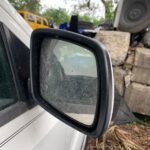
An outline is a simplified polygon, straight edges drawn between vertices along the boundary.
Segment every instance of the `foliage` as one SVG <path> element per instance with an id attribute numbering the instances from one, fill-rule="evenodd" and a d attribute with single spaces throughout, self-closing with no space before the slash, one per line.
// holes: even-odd
<path id="1" fill-rule="evenodd" d="M 76 14 L 81 15 L 82 13 L 82 16 L 86 16 L 88 17 L 83 17 L 84 19 L 94 22 L 95 25 L 103 21 L 102 20 L 102 19 L 97 17 L 96 14 L 98 14 L 99 11 L 100 13 L 100 7 L 93 1 L 92 3 L 92 0 L 78 0 L 78 3 L 77 0 L 73 0 L 77 2 L 76 3 L 73 7 L 74 8 L 73 13 Z M 112 20 L 114 15 L 113 7 L 111 1 L 109 0 L 99 0 L 100 4 L 102 2 L 104 4 L 105 10 L 105 20 Z M 66 3 L 67 0 L 65 0 Z"/>
<path id="2" fill-rule="evenodd" d="M 58 25 L 61 23 L 66 22 L 68 22 L 70 18 L 70 17 L 67 11 L 66 10 L 66 9 L 61 8 L 57 9 L 53 8 L 49 8 L 45 10 L 42 15 L 51 23 L 53 22 L 54 23 Z"/>
<path id="3" fill-rule="evenodd" d="M 32 12 L 38 14 L 40 13 L 41 7 L 40 0 L 9 0 L 10 3 L 18 10 L 26 10 L 30 12 Z"/>
<path id="4" fill-rule="evenodd" d="M 108 20 L 112 20 L 113 18 L 114 13 L 112 7 L 111 2 L 109 1 L 105 1 L 105 19 Z"/>
<path id="5" fill-rule="evenodd" d="M 98 26 L 100 23 L 100 18 L 95 15 L 95 13 L 96 15 L 98 10 L 99 12 L 99 8 L 97 4 L 96 6 L 96 3 L 92 2 L 89 0 L 74 0 L 75 3 L 74 3 L 72 7 L 73 7 L 73 9 L 71 13 L 71 14 L 76 15 L 80 16 L 79 17 L 79 20 L 90 22 L 91 22 L 95 25 L 93 26 Z M 67 2 L 67 0 L 64 1 Z"/>
<path id="6" fill-rule="evenodd" d="M 73 9 L 72 13 L 77 14 L 88 16 L 92 17 L 96 14 L 97 10 L 99 10 L 98 4 L 97 6 L 96 3 L 92 2 L 89 0 L 78 0 L 78 3 L 77 0 L 73 0 L 77 2 L 73 5 Z"/>
<path id="7" fill-rule="evenodd" d="M 90 22 L 92 22 L 95 27 L 97 26 L 105 20 L 103 18 L 99 19 L 98 19 L 94 17 L 92 17 L 85 15 L 81 16 L 83 15 L 79 15 L 79 20 Z"/>
<path id="8" fill-rule="evenodd" d="M 100 9 L 96 3 L 92 2 L 90 1 L 92 0 L 71 0 L 76 3 L 73 4 L 73 9 L 71 13 L 71 14 L 75 15 L 75 14 L 79 16 L 79 20 L 87 21 L 91 22 L 96 26 L 100 24 L 103 19 L 99 18 L 96 16 L 95 15 L 99 10 Z M 66 11 L 66 9 L 61 8 L 55 9 L 57 8 L 48 8 L 41 14 L 46 18 L 47 18 L 50 23 L 53 22 L 57 24 L 58 25 L 61 23 L 65 22 L 69 22 L 70 18 L 70 14 Z M 41 8 L 40 0 L 9 0 L 10 3 L 18 10 L 26 10 L 32 12 L 36 14 L 40 14 Z M 105 1 L 105 18 L 108 19 L 112 19 L 113 17 L 113 13 L 110 1 Z M 69 0 L 63 0 L 66 2 Z"/>
<path id="9" fill-rule="evenodd" d="M 58 25 L 64 22 L 69 22 L 70 20 L 71 15 L 69 15 L 69 13 L 65 10 L 67 9 L 58 8 L 60 9 L 51 8 L 49 8 L 45 10 L 42 15 L 43 16 L 51 23 L 53 22 L 54 23 Z M 100 20 L 97 19 L 97 18 L 89 16 L 90 15 L 84 15 L 76 14 L 79 16 L 79 20 L 91 22 L 96 26 L 100 24 Z M 76 13 L 72 13 L 70 14 L 74 14 Z"/>

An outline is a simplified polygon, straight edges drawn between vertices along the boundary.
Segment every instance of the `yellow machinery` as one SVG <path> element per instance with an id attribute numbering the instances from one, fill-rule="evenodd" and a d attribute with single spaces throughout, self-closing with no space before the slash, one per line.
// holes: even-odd
<path id="1" fill-rule="evenodd" d="M 47 19 L 44 18 L 40 16 L 34 14 L 27 11 L 21 10 L 17 10 L 18 12 L 25 20 L 31 27 L 33 30 L 37 28 L 42 28 L 49 27 Z"/>

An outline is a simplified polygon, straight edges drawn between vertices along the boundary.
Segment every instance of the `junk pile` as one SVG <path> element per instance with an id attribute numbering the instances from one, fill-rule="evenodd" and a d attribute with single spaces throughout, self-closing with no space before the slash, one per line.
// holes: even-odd
<path id="1" fill-rule="evenodd" d="M 130 111 L 150 116 L 150 107 L 149 109 L 150 103 L 150 49 L 144 47 L 142 43 L 138 44 L 136 47 L 130 47 L 130 40 L 131 34 L 126 32 L 112 31 L 99 31 L 96 36 L 95 38 L 103 44 L 107 49 L 109 51 L 112 62 L 114 74 L 115 84 L 116 93 L 115 94 L 115 102 L 114 115 L 113 117 L 118 113 L 118 119 L 113 118 L 116 124 L 117 123 L 123 123 L 133 121 L 135 121 L 135 117 Z"/>

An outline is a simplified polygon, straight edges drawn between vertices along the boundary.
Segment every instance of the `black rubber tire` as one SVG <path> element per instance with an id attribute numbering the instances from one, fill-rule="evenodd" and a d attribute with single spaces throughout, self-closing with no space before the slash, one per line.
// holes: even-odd
<path id="1" fill-rule="evenodd" d="M 124 31 L 132 33 L 137 33 L 143 31 L 149 24 L 150 26 L 150 1 L 148 0 L 124 0 L 120 18 L 119 23 L 118 29 L 122 31 Z"/>

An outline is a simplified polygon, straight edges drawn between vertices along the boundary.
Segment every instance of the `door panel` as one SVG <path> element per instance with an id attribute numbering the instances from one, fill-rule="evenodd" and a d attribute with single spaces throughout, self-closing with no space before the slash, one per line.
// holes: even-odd
<path id="1" fill-rule="evenodd" d="M 84 135 L 69 127 L 55 118 L 45 111 L 39 106 L 38 106 L 27 112 L 23 114 L 22 115 L 3 127 L 2 128 L 3 133 L 2 136 L 0 134 L 0 137 L 5 136 L 3 139 L 8 139 L 0 145 L 0 149 L 3 150 L 50 150 L 48 149 L 57 150 L 80 150 L 82 147 L 83 142 L 85 139 L 85 135 Z M 6 132 L 9 136 L 6 138 Z M 13 129 L 15 128 L 16 130 Z M 17 130 L 20 129 L 19 131 Z M 14 133 L 12 132 L 15 131 Z"/>

